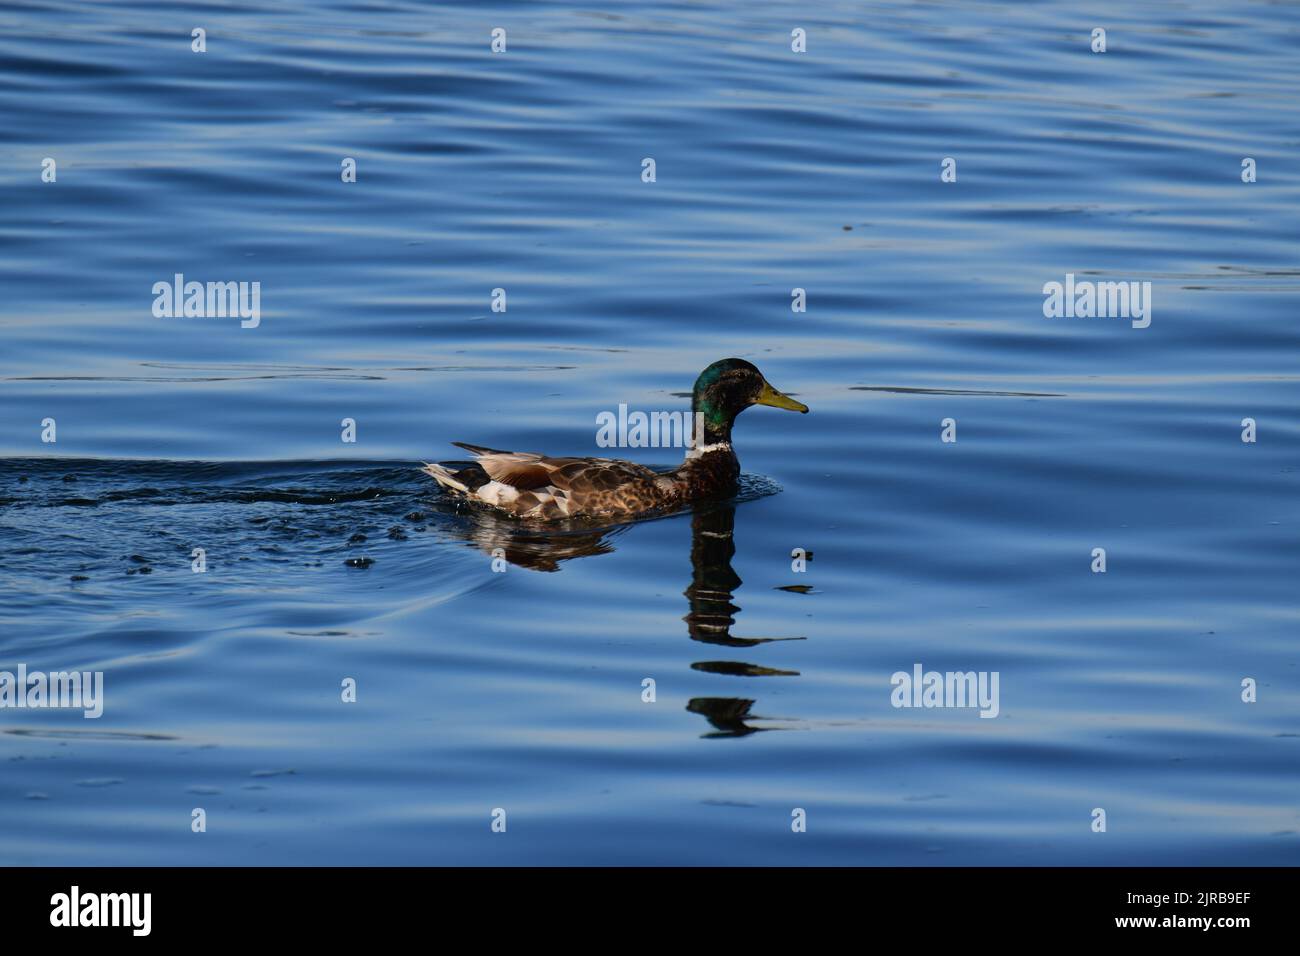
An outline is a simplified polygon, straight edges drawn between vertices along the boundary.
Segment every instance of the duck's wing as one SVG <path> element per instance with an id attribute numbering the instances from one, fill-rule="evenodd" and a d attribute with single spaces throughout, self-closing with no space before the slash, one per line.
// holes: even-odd
<path id="1" fill-rule="evenodd" d="M 537 453 L 504 451 L 462 442 L 452 442 L 453 445 L 469 451 L 476 456 L 482 456 L 487 455 L 500 456 L 519 455 L 533 457 L 543 457 Z"/>
<path id="2" fill-rule="evenodd" d="M 647 498 L 647 487 L 661 476 L 650 468 L 628 461 L 604 458 L 547 457 L 538 453 L 505 451 L 459 442 L 455 444 L 475 455 L 475 463 L 489 480 L 476 486 L 470 485 L 463 471 L 450 476 L 442 466 L 427 466 L 425 470 L 444 485 L 519 516 L 550 518 L 566 517 L 596 511 L 623 510 L 623 497 L 629 506 Z"/>
<path id="3" fill-rule="evenodd" d="M 471 452 L 475 457 L 476 462 L 486 473 L 490 479 L 519 490 L 529 490 L 546 487 L 550 482 L 550 476 L 553 469 L 550 465 L 556 461 L 538 453 L 503 451 L 461 442 L 452 442 L 457 446 Z"/>
<path id="4" fill-rule="evenodd" d="M 646 482 L 652 482 L 661 477 L 659 473 L 648 467 L 626 460 L 602 458 L 554 458 L 542 460 L 550 470 L 550 483 L 571 496 L 614 491 L 620 488 L 630 488 Z"/>
<path id="5" fill-rule="evenodd" d="M 458 442 L 452 443 L 474 454 L 476 462 L 491 479 L 519 490 L 531 490 L 550 487 L 569 492 L 580 492 L 588 490 L 607 490 L 622 483 L 656 478 L 658 473 L 649 468 L 630 461 L 605 458 L 548 457 L 538 453 L 504 451 Z"/>

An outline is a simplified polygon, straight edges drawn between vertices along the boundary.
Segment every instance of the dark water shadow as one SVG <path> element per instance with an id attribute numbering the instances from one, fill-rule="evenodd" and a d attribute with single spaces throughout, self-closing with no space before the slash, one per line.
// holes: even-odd
<path id="1" fill-rule="evenodd" d="M 1069 397 L 1063 393 L 1047 393 L 1012 391 L 912 387 L 898 386 L 849 386 L 849 390 L 887 393 L 945 396 L 1021 397 L 1031 398 L 1048 397 Z"/>

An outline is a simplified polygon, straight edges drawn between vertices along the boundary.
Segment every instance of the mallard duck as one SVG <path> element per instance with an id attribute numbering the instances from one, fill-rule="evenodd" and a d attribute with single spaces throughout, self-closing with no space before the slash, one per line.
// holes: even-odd
<path id="1" fill-rule="evenodd" d="M 551 458 L 537 453 L 502 451 L 460 442 L 452 443 L 474 454 L 476 462 L 456 472 L 440 464 L 425 464 L 423 470 L 450 491 L 469 500 L 484 503 L 518 518 L 548 520 L 582 517 L 617 518 L 674 508 L 693 501 L 734 494 L 740 467 L 731 443 L 731 428 L 736 416 L 751 405 L 764 405 L 807 413 L 809 408 L 772 387 L 752 363 L 731 357 L 711 364 L 695 380 L 692 397 L 693 418 L 704 426 L 679 467 L 664 474 L 634 462 L 604 458 Z"/>

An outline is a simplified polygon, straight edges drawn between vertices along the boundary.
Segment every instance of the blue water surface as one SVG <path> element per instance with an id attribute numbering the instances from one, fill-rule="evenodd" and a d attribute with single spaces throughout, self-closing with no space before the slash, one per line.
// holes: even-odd
<path id="1" fill-rule="evenodd" d="M 1300 7 L 1276 3 L 603 3 L 428 4 L 391 0 L 178 3 L 61 0 L 0 5 L 0 669 L 103 671 L 106 709 L 97 721 L 70 710 L 0 709 L 0 864 L 1294 864 L 1300 861 L 1300 242 Z M 463 459 L 453 440 L 566 455 L 598 455 L 596 415 L 619 408 L 684 411 L 697 372 L 735 354 L 813 411 L 747 410 L 734 433 L 745 476 L 737 500 L 637 524 L 537 531 L 456 505 L 419 472 L 419 461 Z M 1000 674 L 1000 713 L 893 707 L 890 677 L 915 667 Z M 1151 282 L 1151 320 L 1044 317 L 1044 283 L 1076 280 Z M 154 316 L 155 282 L 260 282 L 260 321 Z M 615 454 L 670 467 L 681 450 L 631 447 Z"/>

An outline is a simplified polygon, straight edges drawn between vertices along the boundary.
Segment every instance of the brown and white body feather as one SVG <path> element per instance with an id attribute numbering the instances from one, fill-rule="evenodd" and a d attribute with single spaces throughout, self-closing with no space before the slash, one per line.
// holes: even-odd
<path id="1" fill-rule="evenodd" d="M 447 489 L 520 518 L 551 520 L 575 517 L 610 517 L 629 516 L 677 506 L 687 499 L 727 490 L 740 471 L 730 445 L 689 456 L 680 468 L 664 474 L 630 461 L 605 458 L 553 458 L 536 453 L 503 451 L 457 442 L 476 457 L 473 466 L 454 472 L 441 464 L 426 464 L 423 470 Z"/>

